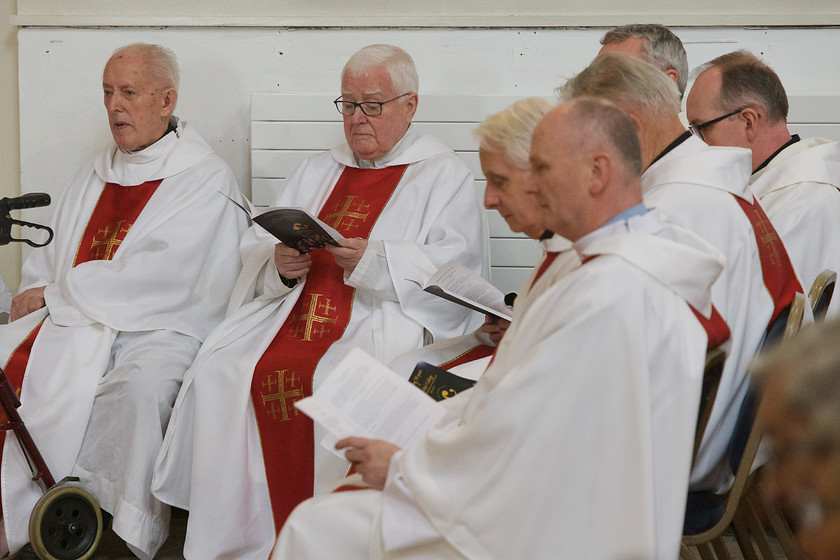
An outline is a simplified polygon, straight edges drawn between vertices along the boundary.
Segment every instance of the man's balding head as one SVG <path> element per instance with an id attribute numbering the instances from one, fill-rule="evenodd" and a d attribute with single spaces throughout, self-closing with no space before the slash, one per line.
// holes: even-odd
<path id="1" fill-rule="evenodd" d="M 542 208 L 545 224 L 553 231 L 573 241 L 593 231 L 622 211 L 641 202 L 640 176 L 642 165 L 640 145 L 633 122 L 626 114 L 613 104 L 603 99 L 584 97 L 563 104 L 549 112 L 537 126 L 532 139 L 530 159 L 534 178 L 533 187 Z"/>

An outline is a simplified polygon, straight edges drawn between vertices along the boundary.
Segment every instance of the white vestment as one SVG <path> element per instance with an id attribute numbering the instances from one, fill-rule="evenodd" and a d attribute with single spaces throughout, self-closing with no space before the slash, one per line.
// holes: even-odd
<path id="1" fill-rule="evenodd" d="M 56 481 L 73 473 L 114 517 L 114 529 L 140 557 L 152 557 L 169 533 L 169 508 L 155 499 L 150 492 L 152 470 L 179 384 L 201 341 L 222 318 L 241 266 L 237 247 L 248 222 L 244 214 L 222 195 L 238 197 L 238 188 L 231 170 L 194 131 L 183 122 L 155 144 L 136 153 L 123 153 L 112 143 L 78 173 L 63 192 L 51 218 L 56 237 L 48 247 L 34 250 L 22 269 L 21 291 L 45 285 L 46 307 L 0 328 L 0 363 L 5 363 L 12 351 L 42 319 L 46 319 L 32 348 L 22 387 L 20 413 Z M 111 260 L 92 260 L 73 267 L 77 249 L 105 182 L 132 186 L 163 178 Z M 41 495 L 14 437 L 7 435 L 2 464 L 2 495 L 6 534 L 12 552 L 28 542 L 29 512 Z"/>
<path id="2" fill-rule="evenodd" d="M 731 470 L 723 460 L 749 381 L 747 368 L 762 340 L 774 310 L 773 302 L 764 284 L 758 248 L 752 225 L 736 200 L 736 196 L 752 203 L 754 198 L 748 184 L 751 168 L 750 151 L 740 148 L 710 147 L 693 135 L 649 167 L 641 177 L 645 204 L 659 209 L 672 218 L 675 223 L 692 231 L 713 245 L 726 256 L 725 269 L 712 287 L 712 301 L 730 328 L 730 340 L 724 347 L 727 357 L 716 399 L 692 473 L 692 489 L 718 491 L 731 481 Z"/>
<path id="3" fill-rule="evenodd" d="M 752 179 L 752 189 L 759 198 L 773 224 L 784 242 L 806 294 L 819 273 L 828 268 L 840 274 L 840 146 L 838 142 L 817 138 L 811 138 L 799 141 L 787 147 L 772 159 L 766 167 L 755 174 Z M 840 297 L 834 296 L 829 307 L 829 316 L 837 316 L 840 312 Z"/>
<path id="4" fill-rule="evenodd" d="M 476 331 L 451 339 L 438 341 L 398 357 L 388 364 L 389 368 L 397 373 L 406 377 L 410 376 L 418 362 L 423 361 L 437 366 L 456 359 L 478 345 L 495 346 L 486 333 Z M 571 250 L 571 242 L 555 234 L 553 237 L 539 241 L 544 251 L 562 253 L 556 257 L 564 261 L 566 265 L 553 267 L 550 275 L 543 274 L 537 283 L 540 286 L 550 286 L 556 276 L 576 267 L 579 263 L 576 253 Z M 453 374 L 472 380 L 478 379 L 490 362 L 491 355 L 447 368 Z M 542 263 L 541 259 L 517 294 L 514 304 L 514 317 L 518 313 L 517 308 L 525 305 L 526 295 L 531 291 L 534 278 Z"/>
<path id="5" fill-rule="evenodd" d="M 264 560 L 269 554 L 276 534 L 272 515 L 260 442 L 250 391 L 255 365 L 284 322 L 301 290 L 301 284 L 291 290 L 282 286 L 273 259 L 275 240 L 255 225 L 243 241 L 243 268 L 226 320 L 211 334 L 188 371 L 156 466 L 154 490 L 163 501 L 190 510 L 184 557 L 200 560 L 216 558 Z M 315 370 L 314 387 L 353 348 L 359 346 L 384 363 L 423 344 L 425 330 L 436 340 L 458 336 L 479 326 L 481 315 L 427 293 L 406 279 L 421 281 L 423 277 L 453 259 L 486 278 L 488 274 L 487 228 L 470 171 L 452 151 L 429 135 L 414 139 L 407 136 L 400 154 L 388 165 L 409 165 L 370 233 L 368 249 L 346 283 L 356 288 L 350 320 L 343 336 L 328 349 Z M 290 178 L 273 205 L 301 207 L 317 214 L 346 166 L 358 166 L 347 145 L 307 159 Z M 314 493 L 325 492 L 344 477 L 349 464 L 321 447 L 324 432 L 316 424 Z"/>
<path id="6" fill-rule="evenodd" d="M 444 402 L 448 416 L 424 437 L 393 457 L 384 493 L 370 490 L 319 497 L 304 503 L 291 515 L 279 538 L 272 560 L 383 558 L 553 559 L 557 558 L 673 560 L 678 555 L 707 336 L 688 304 L 707 315 L 711 311 L 710 286 L 722 269 L 721 253 L 686 230 L 661 223 L 655 211 L 601 228 L 574 244 L 581 258 L 596 257 L 572 271 L 555 271 L 569 264 L 557 259 L 546 274 L 555 280 L 530 293 L 500 345 L 494 361 L 473 389 Z"/>

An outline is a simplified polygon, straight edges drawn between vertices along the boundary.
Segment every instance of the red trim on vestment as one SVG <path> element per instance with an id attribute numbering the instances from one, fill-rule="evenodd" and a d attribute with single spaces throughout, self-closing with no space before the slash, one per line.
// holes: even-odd
<path id="1" fill-rule="evenodd" d="M 691 305 L 689 305 L 691 309 L 703 327 L 707 334 L 707 350 L 713 349 L 721 345 L 729 339 L 731 335 L 729 327 L 716 308 L 712 306 L 711 316 L 707 318 Z"/>
<path id="2" fill-rule="evenodd" d="M 803 291 L 784 245 L 779 235 L 755 197 L 751 203 L 735 195 L 736 199 L 752 225 L 759 253 L 764 283 L 774 304 L 773 314 L 768 324 L 768 328 L 784 309 L 790 306 L 797 292 L 802 293 Z"/>
<path id="3" fill-rule="evenodd" d="M 496 346 L 492 345 L 487 345 L 481 344 L 473 347 L 458 356 L 437 366 L 443 369 L 449 369 L 467 363 L 484 358 L 493 354 L 495 351 Z"/>
<path id="4" fill-rule="evenodd" d="M 334 342 L 341 338 L 350 320 L 355 289 L 344 283 L 344 270 L 336 264 L 334 257 L 325 249 L 310 252 L 312 263 L 301 292 L 289 315 L 255 367 L 251 388 L 251 397 L 258 425 L 275 527 L 279 530 L 294 507 L 303 500 L 313 495 L 314 477 L 314 444 L 313 421 L 293 408 L 293 402 L 312 394 L 314 373 L 320 360 Z M 403 165 L 376 169 L 345 168 L 318 217 L 347 238 L 368 238 L 375 223 L 400 181 L 407 167 Z"/>
<path id="5" fill-rule="evenodd" d="M 120 245 L 149 200 L 163 179 L 127 187 L 112 183 L 105 184 L 78 246 L 74 266 L 93 260 L 111 260 Z"/>

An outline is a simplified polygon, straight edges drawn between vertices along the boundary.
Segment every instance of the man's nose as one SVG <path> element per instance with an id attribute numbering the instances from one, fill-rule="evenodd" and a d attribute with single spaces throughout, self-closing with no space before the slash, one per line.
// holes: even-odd
<path id="1" fill-rule="evenodd" d="M 368 121 L 368 117 L 362 110 L 362 108 L 357 106 L 351 118 L 353 123 L 363 123 Z"/>
<path id="2" fill-rule="evenodd" d="M 499 202 L 499 198 L 494 188 L 486 185 L 484 193 L 484 207 L 487 209 L 491 209 L 496 208 Z"/>

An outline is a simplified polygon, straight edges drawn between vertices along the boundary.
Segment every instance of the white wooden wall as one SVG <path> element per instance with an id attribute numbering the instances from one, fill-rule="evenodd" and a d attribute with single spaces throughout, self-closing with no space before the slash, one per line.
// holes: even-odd
<path id="1" fill-rule="evenodd" d="M 338 95 L 340 69 L 352 52 L 367 44 L 382 42 L 397 44 L 413 55 L 419 69 L 421 97 L 430 94 L 472 94 L 508 97 L 551 96 L 554 88 L 586 66 L 597 53 L 604 29 L 286 29 L 257 28 L 24 28 L 19 31 L 21 192 L 45 191 L 57 196 L 69 178 L 110 137 L 101 100 L 101 71 L 112 50 L 119 46 L 139 40 L 169 45 L 178 55 L 183 75 L 177 114 L 194 125 L 231 166 L 245 194 L 251 193 L 251 95 L 260 92 L 287 93 L 316 92 Z M 812 96 L 798 105 L 806 136 L 814 133 L 840 139 L 835 123 L 840 122 L 833 97 L 840 94 L 840 29 L 803 29 L 675 28 L 685 44 L 692 68 L 722 53 L 745 47 L 761 56 L 777 70 L 792 97 Z M 23 217 L 31 221 L 44 221 L 50 210 L 37 208 Z"/>

